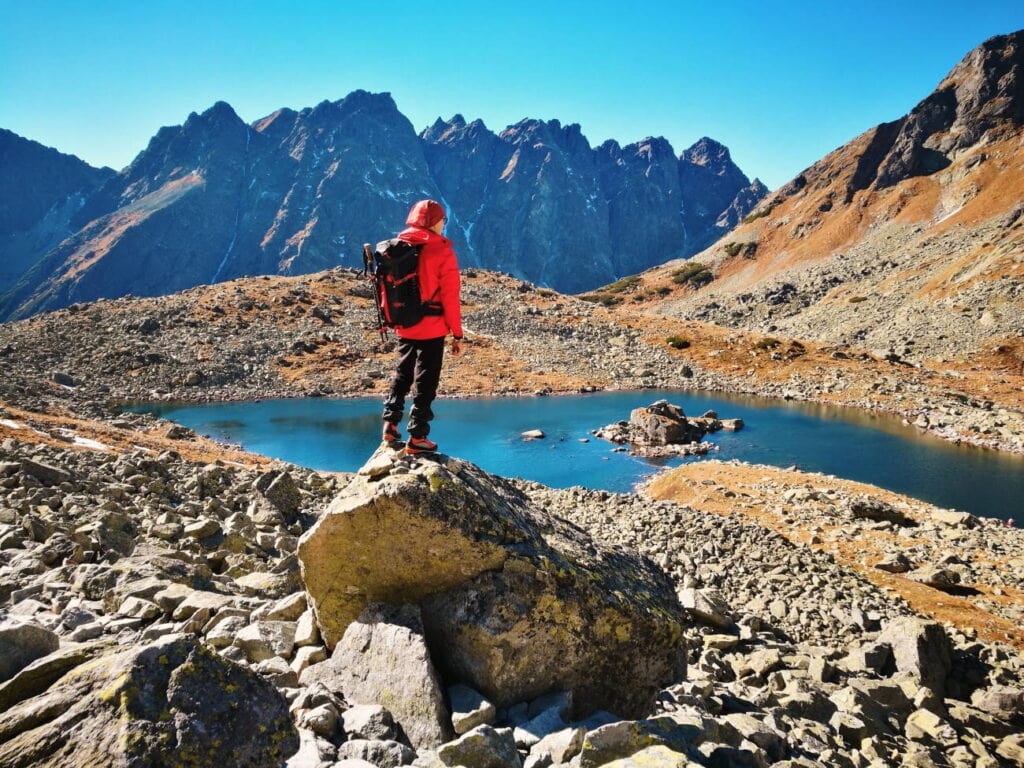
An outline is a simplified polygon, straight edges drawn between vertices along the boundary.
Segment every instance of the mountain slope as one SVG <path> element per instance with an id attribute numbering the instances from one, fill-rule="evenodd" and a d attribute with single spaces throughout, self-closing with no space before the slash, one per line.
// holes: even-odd
<path id="1" fill-rule="evenodd" d="M 666 141 L 653 138 L 621 149 L 613 141 L 593 150 L 577 126 L 527 119 L 495 136 L 479 120 L 468 124 L 460 115 L 417 134 L 389 95 L 356 91 L 343 99 L 300 111 L 282 109 L 248 126 L 223 101 L 175 127 L 162 128 L 128 168 L 109 178 L 73 212 L 61 237 L 34 254 L 36 263 L 0 298 L 0 317 L 16 318 L 74 303 L 128 294 L 155 295 L 247 275 L 304 274 L 341 264 L 358 265 L 362 243 L 381 240 L 399 229 L 411 202 L 428 196 L 444 200 L 450 211 L 449 232 L 465 265 L 495 268 L 562 290 L 578 291 L 697 250 L 733 211 L 745 214 L 767 190 L 750 184 L 719 144 L 703 176 L 683 173 L 696 166 L 687 153 L 677 160 Z"/>
<path id="2" fill-rule="evenodd" d="M 905 117 L 873 128 L 823 158 L 765 200 L 746 221 L 694 259 L 710 268 L 716 279 L 701 288 L 675 288 L 671 281 L 682 265 L 670 263 L 643 276 L 638 291 L 669 285 L 673 293 L 648 305 L 662 313 L 786 335 L 882 348 L 907 357 L 948 356 L 1017 335 L 1024 322 L 1024 33 L 993 37 L 971 52 Z"/>
<path id="3" fill-rule="evenodd" d="M 31 266 L 34 260 L 72 233 L 71 221 L 92 192 L 115 173 L 109 168 L 96 169 L 72 155 L 64 154 L 0 128 L 0 292 L 9 287 Z"/>

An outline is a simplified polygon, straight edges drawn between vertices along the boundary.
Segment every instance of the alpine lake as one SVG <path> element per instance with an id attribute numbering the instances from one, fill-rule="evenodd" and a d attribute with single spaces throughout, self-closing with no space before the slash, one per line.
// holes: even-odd
<path id="1" fill-rule="evenodd" d="M 824 473 L 871 484 L 943 506 L 999 519 L 1024 518 L 1024 457 L 953 444 L 925 434 L 895 418 L 857 410 L 764 398 L 671 390 L 648 390 L 540 397 L 507 397 L 436 400 L 432 435 L 442 453 L 464 458 L 497 475 L 526 478 L 558 489 L 577 485 L 625 493 L 660 469 L 707 458 L 730 459 Z M 334 399 L 312 398 L 190 405 L 165 403 L 138 405 L 128 410 L 154 413 L 214 439 L 238 445 L 247 450 L 318 470 L 354 472 L 380 444 L 381 403 L 378 398 Z M 663 398 L 681 406 L 690 417 L 713 409 L 721 419 L 742 418 L 746 425 L 738 432 L 719 431 L 704 438 L 716 446 L 707 456 L 656 460 L 633 457 L 589 432 L 629 416 L 631 410 Z M 546 437 L 527 441 L 520 433 L 540 429 Z"/>

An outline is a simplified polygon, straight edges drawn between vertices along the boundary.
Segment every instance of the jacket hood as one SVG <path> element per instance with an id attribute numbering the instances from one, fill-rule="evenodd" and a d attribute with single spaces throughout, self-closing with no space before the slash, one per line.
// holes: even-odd
<path id="1" fill-rule="evenodd" d="M 405 242 L 415 245 L 424 244 L 432 240 L 436 240 L 445 245 L 451 245 L 450 241 L 445 237 L 425 228 L 417 226 L 411 226 L 399 233 L 398 237 Z"/>

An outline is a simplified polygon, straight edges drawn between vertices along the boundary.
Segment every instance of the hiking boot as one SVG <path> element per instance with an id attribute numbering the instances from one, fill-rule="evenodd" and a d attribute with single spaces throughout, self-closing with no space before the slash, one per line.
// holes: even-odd
<path id="1" fill-rule="evenodd" d="M 410 437 L 406 446 L 406 453 L 413 454 L 435 452 L 438 447 L 437 443 L 431 441 L 425 437 Z"/>
<path id="2" fill-rule="evenodd" d="M 382 435 L 382 440 L 385 442 L 395 442 L 401 440 L 401 434 L 397 426 L 397 424 L 389 422 L 385 422 Z"/>

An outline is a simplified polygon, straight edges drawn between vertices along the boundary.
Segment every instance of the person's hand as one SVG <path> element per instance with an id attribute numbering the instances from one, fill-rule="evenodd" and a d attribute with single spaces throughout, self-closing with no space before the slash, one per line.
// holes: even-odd
<path id="1" fill-rule="evenodd" d="M 455 357 L 461 355 L 462 351 L 462 340 L 453 338 L 452 341 L 452 353 Z"/>

